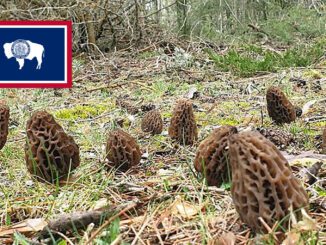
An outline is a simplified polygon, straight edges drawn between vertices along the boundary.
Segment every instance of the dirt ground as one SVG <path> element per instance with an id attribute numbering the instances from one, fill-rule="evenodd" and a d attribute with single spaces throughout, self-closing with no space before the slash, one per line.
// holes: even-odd
<path id="1" fill-rule="evenodd" d="M 6 100 L 11 110 L 9 140 L 0 154 L 0 223 L 3 228 L 24 220 L 37 218 L 52 219 L 59 215 L 91 210 L 104 206 L 117 207 L 133 205 L 131 209 L 120 216 L 120 221 L 111 222 L 95 240 L 99 245 L 112 240 L 117 244 L 215 244 L 219 238 L 229 241 L 221 244 L 245 244 L 250 241 L 257 244 L 268 244 L 270 237 L 255 236 L 245 224 L 241 222 L 232 202 L 229 182 L 220 187 L 207 187 L 194 168 L 193 162 L 198 144 L 216 127 L 227 124 L 237 126 L 239 130 L 257 129 L 273 138 L 275 143 L 291 161 L 298 155 L 326 161 L 326 155 L 320 155 L 321 133 L 326 124 L 326 62 L 322 61 L 314 67 L 289 69 L 274 73 L 267 73 L 244 79 L 234 77 L 229 73 L 218 71 L 213 63 L 199 53 L 192 51 L 179 58 L 158 51 L 106 54 L 97 59 L 84 56 L 76 56 L 73 61 L 74 79 L 73 89 L 18 89 L 0 90 L 0 97 Z M 25 125 L 32 112 L 37 110 L 46 110 L 54 115 L 66 132 L 73 136 L 80 148 L 81 164 L 68 184 L 59 188 L 34 181 L 27 171 L 24 158 Z M 123 174 L 105 169 L 105 148 L 108 131 L 120 126 L 137 139 L 143 153 L 140 165 Z M 191 147 L 178 145 L 168 137 L 167 130 L 176 99 L 184 97 L 192 100 L 199 131 L 199 141 Z M 325 243 L 326 216 L 325 189 L 325 166 L 318 171 L 319 180 L 311 185 L 305 182 L 304 170 L 310 167 L 312 160 L 299 160 L 291 164 L 294 174 L 303 181 L 310 198 L 310 214 L 317 226 L 319 241 Z M 275 126 L 267 115 L 265 93 L 270 84 L 279 86 L 294 104 L 303 108 L 303 115 L 293 123 L 282 126 Z M 140 126 L 142 115 L 153 105 L 160 110 L 164 121 L 163 134 L 153 136 L 142 132 Z M 69 244 L 85 244 L 97 228 L 89 226 L 86 231 L 61 233 L 54 239 L 65 240 Z M 117 105 L 116 100 L 128 102 L 131 106 L 123 108 Z M 0 238 L 1 243 L 11 243 L 11 235 Z M 37 238 L 37 233 L 23 233 L 30 240 Z"/>

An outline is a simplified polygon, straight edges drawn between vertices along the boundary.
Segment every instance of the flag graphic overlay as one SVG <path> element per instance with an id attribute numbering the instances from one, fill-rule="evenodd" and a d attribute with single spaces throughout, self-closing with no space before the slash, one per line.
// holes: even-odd
<path id="1" fill-rule="evenodd" d="M 72 87 L 72 34 L 72 25 L 71 21 L 0 21 L 0 87 L 5 88 L 68 88 Z"/>

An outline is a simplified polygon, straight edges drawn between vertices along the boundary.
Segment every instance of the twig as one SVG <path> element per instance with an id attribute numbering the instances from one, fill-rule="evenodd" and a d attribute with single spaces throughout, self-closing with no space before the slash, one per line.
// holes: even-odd
<path id="1" fill-rule="evenodd" d="M 157 237 L 161 245 L 164 245 L 164 243 L 161 236 L 159 231 L 152 217 L 151 218 L 153 224 L 152 227 L 153 227 L 157 235 Z"/>
<path id="2" fill-rule="evenodd" d="M 275 241 L 279 241 L 278 240 L 274 233 L 273 232 L 274 229 L 273 228 L 269 228 L 271 227 L 266 223 L 262 217 L 258 217 L 258 219 L 262 224 L 268 232 L 268 233 L 272 235 Z"/>
<path id="3" fill-rule="evenodd" d="M 57 234 L 63 238 L 64 238 L 67 243 L 68 241 L 68 244 L 73 245 L 74 245 L 72 241 L 66 236 L 62 233 L 57 231 L 51 231 L 56 234 Z"/>
<path id="4" fill-rule="evenodd" d="M 122 239 L 122 235 L 120 235 L 122 234 L 118 235 L 116 239 L 112 242 L 111 241 L 111 245 L 115 245 L 122 244 L 120 243 Z"/>
<path id="5" fill-rule="evenodd" d="M 313 116 L 315 117 L 306 118 L 303 120 L 307 123 L 316 122 L 321 122 L 326 121 L 326 117 L 324 116 Z"/>
<path id="6" fill-rule="evenodd" d="M 87 242 L 86 245 L 91 243 L 102 230 L 106 227 L 115 219 L 129 210 L 135 207 L 136 207 L 136 203 L 133 203 L 128 206 L 115 215 L 112 216 L 97 229 L 90 238 Z"/>
<path id="7" fill-rule="evenodd" d="M 71 229 L 75 228 L 77 229 L 86 228 L 90 223 L 99 224 L 102 219 L 107 215 L 114 211 L 114 209 L 103 210 L 105 211 L 95 210 L 83 212 L 79 212 L 70 214 L 66 214 L 62 215 L 55 219 L 49 221 L 47 226 L 41 231 L 39 236 L 46 236 L 46 234 L 53 231 L 54 232 L 64 232 Z"/>
<path id="8" fill-rule="evenodd" d="M 135 233 L 136 236 L 135 237 L 132 243 L 131 244 L 131 245 L 135 245 L 137 241 L 140 237 L 140 235 L 146 227 L 150 220 L 150 218 L 148 217 L 143 224 L 141 228 L 138 233 Z"/>

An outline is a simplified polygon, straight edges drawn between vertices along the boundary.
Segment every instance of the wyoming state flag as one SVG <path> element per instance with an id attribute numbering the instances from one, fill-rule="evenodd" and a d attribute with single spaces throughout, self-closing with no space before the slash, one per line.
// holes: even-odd
<path id="1" fill-rule="evenodd" d="M 68 88 L 72 86 L 72 52 L 71 48 L 72 38 L 71 31 L 72 23 L 69 21 L 0 21 L 0 87 L 21 88 Z"/>

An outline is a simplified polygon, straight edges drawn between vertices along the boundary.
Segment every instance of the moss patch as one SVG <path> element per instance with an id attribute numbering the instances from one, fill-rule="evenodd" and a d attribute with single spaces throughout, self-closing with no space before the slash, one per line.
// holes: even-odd
<path id="1" fill-rule="evenodd" d="M 72 108 L 62 109 L 54 113 L 55 117 L 62 119 L 68 120 L 85 119 L 94 117 L 99 115 L 106 111 L 108 107 L 104 105 L 78 105 Z"/>

